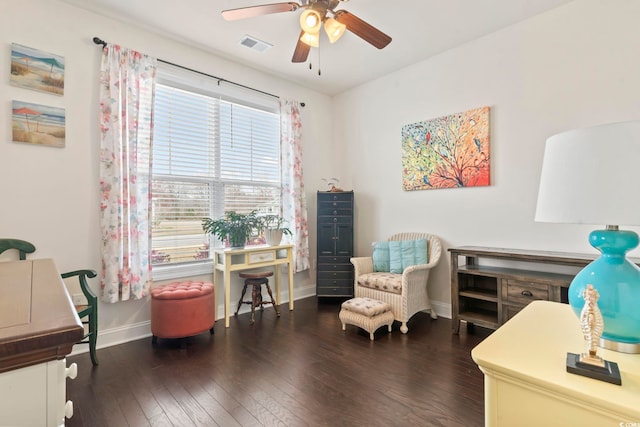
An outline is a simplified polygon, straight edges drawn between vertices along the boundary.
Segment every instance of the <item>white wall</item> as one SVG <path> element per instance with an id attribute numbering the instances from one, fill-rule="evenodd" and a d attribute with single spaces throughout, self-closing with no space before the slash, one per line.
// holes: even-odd
<path id="1" fill-rule="evenodd" d="M 588 243 L 589 226 L 535 223 L 534 218 L 540 169 L 546 137 L 565 130 L 610 122 L 640 119 L 640 27 L 636 24 L 640 13 L 640 2 L 633 0 L 579 0 L 489 35 L 335 97 L 333 104 L 334 147 L 344 161 L 338 173 L 346 189 L 355 189 L 356 229 L 356 254 L 362 256 L 372 253 L 370 243 L 399 231 L 428 231 L 440 236 L 445 247 L 468 245 L 583 252 L 596 252 Z M 491 106 L 491 186 L 487 187 L 406 192 L 402 190 L 400 133 L 403 125 L 483 106 Z M 447 253 L 432 278 L 431 295 L 440 311 L 446 311 L 450 302 L 449 259 Z M 603 140 L 603 155 L 625 155 L 621 153 L 608 153 Z"/>
<path id="2" fill-rule="evenodd" d="M 0 236 L 24 239 L 36 244 L 36 257 L 54 258 L 61 272 L 85 267 L 100 271 L 100 247 L 98 173 L 98 77 L 101 49 L 91 41 L 95 35 L 109 42 L 135 49 L 165 60 L 212 74 L 288 98 L 306 102 L 307 107 L 303 109 L 305 174 L 309 182 L 320 182 L 324 172 L 330 168 L 331 157 L 326 145 L 330 138 L 330 98 L 259 71 L 233 63 L 211 54 L 148 32 L 94 14 L 55 0 L 23 0 L 19 1 L 3 1 L 0 16 L 0 227 Z M 11 42 L 64 56 L 65 61 L 65 94 L 61 97 L 9 85 Z M 66 112 L 66 147 L 62 149 L 13 143 L 11 136 L 11 100 L 18 100 L 64 108 Z M 101 305 L 99 321 L 101 332 L 100 346 L 143 333 L 149 333 L 149 302 L 145 300 Z M 296 296 L 315 292 L 315 276 L 309 273 L 300 273 L 295 278 Z M 311 186 L 307 191 L 314 216 L 316 187 Z M 231 294 L 232 302 L 240 295 L 236 286 Z M 224 301 L 218 288 L 218 305 Z M 92 284 L 95 290 L 99 287 L 95 279 Z M 315 238 L 311 248 L 315 255 Z"/>
<path id="3" fill-rule="evenodd" d="M 315 191 L 323 187 L 321 177 L 340 176 L 342 187 L 356 191 L 356 254 L 370 254 L 370 243 L 398 231 L 426 230 L 441 236 L 445 247 L 469 244 L 521 248 L 592 252 L 586 240 L 590 227 L 534 223 L 533 218 L 544 142 L 549 135 L 571 128 L 640 118 L 640 57 L 638 53 L 640 3 L 634 0 L 579 0 L 364 85 L 332 99 L 315 92 L 152 33 L 104 18 L 55 0 L 3 1 L 0 17 L 0 208 L 0 236 L 28 239 L 38 246 L 37 257 L 54 257 L 61 271 L 79 268 L 101 269 L 99 256 L 97 90 L 100 49 L 90 41 L 95 36 L 173 62 L 307 103 L 303 112 L 305 145 L 304 152 L 312 257 L 315 253 Z M 400 129 L 403 125 L 486 105 L 491 106 L 492 182 L 491 187 L 404 192 L 401 187 Z M 66 65 L 65 96 L 61 97 L 9 86 L 10 43 L 21 44 L 64 56 Z M 64 150 L 11 143 L 10 107 L 13 99 L 66 108 L 67 140 Z M 127 338 L 130 329 L 148 333 L 149 301 L 135 301 L 100 305 L 100 328 L 113 339 L 101 338 L 103 344 Z M 450 301 L 447 253 L 433 275 L 432 295 L 440 312 L 446 312 Z M 313 290 L 314 272 L 296 275 L 296 295 Z"/>

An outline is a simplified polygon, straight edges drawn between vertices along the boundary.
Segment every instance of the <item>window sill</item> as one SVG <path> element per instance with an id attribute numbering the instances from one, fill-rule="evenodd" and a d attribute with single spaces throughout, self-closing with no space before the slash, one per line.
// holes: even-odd
<path id="1" fill-rule="evenodd" d="M 169 266 L 164 266 L 160 265 L 152 267 L 152 276 L 154 281 L 177 279 L 201 275 L 206 275 L 213 274 L 213 259 L 205 262 L 193 264 L 188 264 Z"/>

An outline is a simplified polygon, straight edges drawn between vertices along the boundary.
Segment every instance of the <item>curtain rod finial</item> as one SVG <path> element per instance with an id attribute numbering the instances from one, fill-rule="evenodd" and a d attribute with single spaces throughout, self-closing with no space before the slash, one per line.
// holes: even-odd
<path id="1" fill-rule="evenodd" d="M 107 43 L 98 37 L 93 37 L 92 41 L 93 39 L 94 44 L 101 45 L 104 47 L 106 47 Z"/>

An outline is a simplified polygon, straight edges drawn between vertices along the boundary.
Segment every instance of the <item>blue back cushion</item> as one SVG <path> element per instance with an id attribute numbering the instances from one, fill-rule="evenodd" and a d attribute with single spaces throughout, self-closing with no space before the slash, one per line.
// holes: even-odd
<path id="1" fill-rule="evenodd" d="M 389 242 L 385 241 L 375 243 L 372 256 L 373 260 L 374 272 L 390 272 L 390 263 Z"/>
<path id="2" fill-rule="evenodd" d="M 403 271 L 402 264 L 402 260 L 401 241 L 389 241 L 390 263 L 390 272 L 392 273 L 401 274 Z"/>
<path id="3" fill-rule="evenodd" d="M 389 261 L 390 267 L 389 271 L 392 273 L 401 274 L 406 267 L 427 263 L 427 239 L 419 239 L 417 240 L 391 241 L 389 242 Z"/>

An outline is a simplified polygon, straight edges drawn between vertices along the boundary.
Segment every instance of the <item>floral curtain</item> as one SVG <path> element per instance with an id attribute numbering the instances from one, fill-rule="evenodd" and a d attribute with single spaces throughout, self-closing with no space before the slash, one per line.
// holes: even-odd
<path id="1" fill-rule="evenodd" d="M 281 115 L 281 151 L 282 195 L 283 216 L 289 224 L 293 224 L 293 242 L 295 246 L 294 257 L 294 271 L 299 272 L 310 268 L 309 257 L 308 229 L 306 200 L 304 191 L 302 157 L 302 125 L 300 115 L 300 103 L 293 101 L 281 99 L 280 103 Z"/>
<path id="2" fill-rule="evenodd" d="M 100 78 L 100 125 L 101 129 L 100 168 L 102 251 L 101 298 L 105 303 L 144 298 L 148 293 L 151 278 L 150 255 L 150 225 L 149 221 L 152 123 L 155 80 L 157 60 L 137 52 L 110 44 L 103 49 Z"/>

